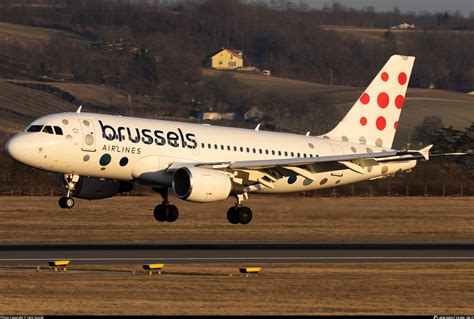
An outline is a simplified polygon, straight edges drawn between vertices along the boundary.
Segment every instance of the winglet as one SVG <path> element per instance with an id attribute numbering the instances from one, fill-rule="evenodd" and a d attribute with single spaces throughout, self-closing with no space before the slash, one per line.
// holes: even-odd
<path id="1" fill-rule="evenodd" d="M 429 160 L 429 151 L 433 146 L 432 144 L 418 151 L 424 158 L 425 160 Z"/>
<path id="2" fill-rule="evenodd" d="M 77 110 L 76 113 L 80 114 L 82 109 L 82 105 L 80 105 Z"/>
<path id="3" fill-rule="evenodd" d="M 256 126 L 255 131 L 259 131 L 259 129 L 261 124 L 260 123 Z"/>

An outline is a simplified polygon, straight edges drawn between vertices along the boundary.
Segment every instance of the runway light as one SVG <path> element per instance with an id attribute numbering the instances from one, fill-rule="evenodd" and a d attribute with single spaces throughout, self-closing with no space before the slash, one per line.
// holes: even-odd
<path id="1" fill-rule="evenodd" d="M 143 265 L 143 268 L 146 273 L 148 273 L 148 275 L 152 275 L 154 273 L 161 275 L 161 269 L 166 265 L 162 264 L 147 264 Z"/>
<path id="2" fill-rule="evenodd" d="M 59 271 L 67 271 L 67 267 L 70 263 L 70 261 L 68 260 L 58 260 L 56 261 L 52 261 L 48 262 L 50 271 L 51 270 L 54 269 L 54 271 L 58 272 Z"/>
<path id="3" fill-rule="evenodd" d="M 254 274 L 252 275 L 257 275 L 262 269 L 261 267 L 241 267 L 239 272 L 247 275 Z"/>

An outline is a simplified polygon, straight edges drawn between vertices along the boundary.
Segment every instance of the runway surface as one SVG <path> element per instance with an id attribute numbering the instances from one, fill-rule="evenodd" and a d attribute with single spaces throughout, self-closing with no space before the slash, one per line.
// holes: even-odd
<path id="1" fill-rule="evenodd" d="M 474 262 L 474 244 L 418 244 L 414 243 L 402 244 L 387 243 L 377 244 L 343 243 L 329 243 L 325 244 L 311 243 L 249 243 L 229 244 L 201 243 L 181 244 L 158 243 L 154 244 L 0 244 L 0 264 L 35 264 L 53 260 L 66 259 L 78 264 L 109 264 L 116 263 L 127 264 L 160 262 L 172 264 L 183 263 L 276 263 L 323 262 L 327 263 L 336 262 Z"/>

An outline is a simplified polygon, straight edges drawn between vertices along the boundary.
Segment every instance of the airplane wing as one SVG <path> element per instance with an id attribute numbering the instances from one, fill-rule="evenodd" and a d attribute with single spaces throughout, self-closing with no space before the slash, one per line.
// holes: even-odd
<path id="1" fill-rule="evenodd" d="M 264 160 L 196 163 L 189 164 L 179 163 L 172 164 L 168 169 L 173 170 L 187 165 L 196 166 L 212 169 L 231 171 L 244 171 L 248 173 L 247 178 L 250 181 L 256 181 L 266 186 L 271 187 L 271 182 L 277 179 L 269 173 L 269 170 L 276 169 L 281 169 L 288 170 L 309 179 L 314 179 L 312 167 L 324 165 L 323 169 L 328 170 L 343 169 L 347 168 L 360 174 L 365 174 L 365 167 L 377 165 L 381 162 L 406 161 L 421 159 L 428 160 L 430 156 L 464 155 L 466 153 L 429 154 L 432 144 L 420 150 L 398 151 L 394 150 L 378 152 L 339 155 L 303 158 L 295 158 Z"/>
<path id="2" fill-rule="evenodd" d="M 210 168 L 247 169 L 262 169 L 283 166 L 302 166 L 320 163 L 340 163 L 351 162 L 355 163 L 361 160 L 372 160 L 378 162 L 400 161 L 404 161 L 422 159 L 429 160 L 430 157 L 457 155 L 464 155 L 467 153 L 455 153 L 429 154 L 429 151 L 433 145 L 430 145 L 420 150 L 396 151 L 396 150 L 377 152 L 339 155 L 303 158 L 294 158 L 267 160 L 236 161 L 230 162 L 200 163 L 195 165 Z"/>

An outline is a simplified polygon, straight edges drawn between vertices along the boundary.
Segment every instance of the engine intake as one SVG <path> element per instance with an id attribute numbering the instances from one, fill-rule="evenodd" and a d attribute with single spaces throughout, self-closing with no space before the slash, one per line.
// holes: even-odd
<path id="1" fill-rule="evenodd" d="M 197 167 L 184 167 L 176 170 L 173 176 L 172 187 L 174 194 L 181 199 L 196 202 L 210 202 L 223 200 L 227 198 L 231 192 L 232 188 L 232 181 L 228 175 L 220 171 Z"/>
<path id="2" fill-rule="evenodd" d="M 109 180 L 103 180 L 95 178 L 85 177 L 80 177 L 72 194 L 73 197 L 84 199 L 102 199 L 112 197 L 119 193 L 132 191 L 133 187 L 133 184 L 125 182 Z"/>

